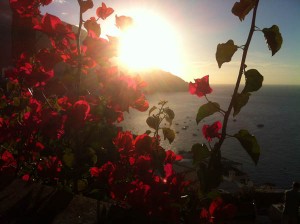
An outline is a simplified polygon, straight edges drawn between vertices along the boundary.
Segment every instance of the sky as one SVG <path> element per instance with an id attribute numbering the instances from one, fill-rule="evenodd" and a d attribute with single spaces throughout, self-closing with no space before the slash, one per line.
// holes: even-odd
<path id="1" fill-rule="evenodd" d="M 231 8 L 237 0 L 141 0 L 108 0 L 103 2 L 115 10 L 114 14 L 106 20 L 101 22 L 102 32 L 108 35 L 116 35 L 114 15 L 126 15 L 135 18 L 136 12 L 140 12 L 139 17 L 142 22 L 143 32 L 149 37 L 148 42 L 152 40 L 162 40 L 156 47 L 151 46 L 148 51 L 157 51 L 158 62 L 166 59 L 169 64 L 169 71 L 188 82 L 209 74 L 210 83 L 219 84 L 233 84 L 237 78 L 242 50 L 238 50 L 234 55 L 231 62 L 225 63 L 219 69 L 215 58 L 216 48 L 219 43 L 224 43 L 231 39 L 239 46 L 245 44 L 249 31 L 252 12 L 242 22 L 231 13 Z M 266 43 L 262 32 L 255 32 L 249 49 L 246 63 L 249 69 L 257 69 L 264 77 L 264 84 L 300 85 L 300 0 L 261 0 L 257 13 L 256 26 L 261 29 L 270 27 L 275 24 L 279 26 L 283 39 L 283 43 L 281 49 L 273 57 Z M 78 24 L 78 16 L 79 8 L 76 0 L 55 0 L 48 6 L 41 9 L 43 13 L 47 12 L 58 16 L 64 21 L 75 25 Z M 103 1 L 93 0 L 94 8 L 87 11 L 84 15 L 85 20 L 94 15 L 96 8 L 100 6 Z M 159 51 L 167 47 L 172 48 L 170 55 L 165 55 Z M 152 24 L 148 21 L 142 20 L 143 16 L 147 17 L 156 22 Z M 174 48 L 170 43 L 175 43 Z M 169 33 L 163 32 L 169 29 Z M 164 24 L 165 28 L 159 25 Z"/>

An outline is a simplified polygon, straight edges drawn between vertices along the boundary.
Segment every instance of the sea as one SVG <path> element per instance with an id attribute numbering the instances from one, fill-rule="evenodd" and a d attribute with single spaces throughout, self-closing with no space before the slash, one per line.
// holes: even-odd
<path id="1" fill-rule="evenodd" d="M 227 133 L 233 135 L 242 129 L 245 129 L 255 136 L 260 146 L 261 154 L 257 165 L 256 166 L 245 150 L 235 138 L 227 138 L 221 148 L 222 156 L 242 164 L 242 171 L 246 172 L 250 178 L 256 185 L 273 184 L 279 188 L 290 188 L 293 181 L 300 181 L 300 86 L 287 86 L 265 85 L 260 90 L 252 93 L 248 102 L 235 117 L 231 116 L 227 127 Z M 205 124 L 211 124 L 216 121 L 222 121 L 224 116 L 218 112 L 206 118 L 197 125 L 196 120 L 196 115 L 199 107 L 207 102 L 204 97 L 199 98 L 195 95 L 192 95 L 188 92 L 162 93 L 158 93 L 147 95 L 150 107 L 155 106 L 159 107 L 158 103 L 162 100 L 168 101 L 167 106 L 175 112 L 175 116 L 171 127 L 176 133 L 175 139 L 171 144 L 166 140 L 162 140 L 161 145 L 166 149 L 170 149 L 177 153 L 183 151 L 189 152 L 193 144 L 198 143 L 207 143 L 202 134 L 202 126 Z M 141 112 L 132 109 L 127 113 L 125 113 L 123 122 L 119 124 L 124 130 L 128 130 L 135 134 L 142 134 L 147 130 L 151 130 L 146 123 L 149 111 Z M 219 103 L 223 110 L 227 110 L 234 87 L 231 85 L 214 85 L 212 94 L 206 95 L 210 101 Z"/>

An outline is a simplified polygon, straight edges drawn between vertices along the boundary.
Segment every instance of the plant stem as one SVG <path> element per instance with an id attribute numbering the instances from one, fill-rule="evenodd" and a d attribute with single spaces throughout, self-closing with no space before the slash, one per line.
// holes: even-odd
<path id="1" fill-rule="evenodd" d="M 76 36 L 77 52 L 78 56 L 78 60 L 77 71 L 75 79 L 74 90 L 76 99 L 78 100 L 80 96 L 80 90 L 81 76 L 82 64 L 81 45 L 80 39 L 81 31 L 83 23 L 83 13 L 81 5 L 82 5 L 83 0 L 77 0 L 80 8 L 79 19 L 79 24 Z M 81 148 L 81 144 L 79 144 L 74 148 L 75 152 L 75 157 L 76 165 L 74 170 L 75 174 L 73 178 L 73 184 L 72 189 L 75 194 L 79 193 L 78 192 L 78 181 L 79 179 L 78 174 L 78 170 L 80 170 L 80 165 Z M 77 131 L 75 135 L 79 135 Z"/>
<path id="2" fill-rule="evenodd" d="M 161 122 L 163 121 L 164 117 L 161 119 L 160 119 L 159 123 L 158 123 L 156 128 L 155 131 L 154 135 L 156 142 L 155 148 L 157 148 L 159 145 L 158 133 Z M 162 113 L 164 105 L 167 103 L 165 102 L 164 101 L 159 109 L 159 113 L 158 111 L 157 117 L 159 118 L 161 113 Z"/>
<path id="3" fill-rule="evenodd" d="M 78 63 L 76 77 L 75 86 L 76 98 L 78 99 L 80 95 L 80 89 L 81 77 L 82 63 L 81 46 L 80 39 L 81 31 L 83 23 L 83 13 L 81 8 L 81 4 L 82 0 L 78 0 L 78 3 L 80 7 L 79 20 L 79 25 L 78 30 L 76 36 L 77 51 L 78 55 Z"/>
<path id="4" fill-rule="evenodd" d="M 238 76 L 232 97 L 229 105 L 224 117 L 222 131 L 220 140 L 215 144 L 213 152 L 217 154 L 220 150 L 223 143 L 225 139 L 227 134 L 226 133 L 228 122 L 229 117 L 231 113 L 234 103 L 235 99 L 237 96 L 242 76 L 244 72 L 245 67 L 245 63 L 248 51 L 252 38 L 254 32 L 256 27 L 255 25 L 257 8 L 258 8 L 259 0 L 257 0 L 253 10 L 252 20 L 250 29 L 246 43 L 244 46 L 244 48 Z M 211 161 L 209 165 L 210 167 L 211 165 Z"/>

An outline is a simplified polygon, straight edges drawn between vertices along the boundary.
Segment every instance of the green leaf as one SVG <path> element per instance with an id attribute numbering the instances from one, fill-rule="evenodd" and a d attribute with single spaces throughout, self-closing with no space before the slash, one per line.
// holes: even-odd
<path id="1" fill-rule="evenodd" d="M 67 167 L 72 168 L 74 164 L 75 160 L 75 158 L 74 154 L 71 149 L 66 149 L 66 151 L 63 156 L 62 159 L 64 163 Z"/>
<path id="2" fill-rule="evenodd" d="M 247 130 L 240 130 L 236 135 L 235 133 L 234 137 L 237 138 L 243 147 L 249 155 L 255 164 L 256 166 L 257 164 L 259 159 L 260 153 L 260 147 L 255 137 L 256 136 L 251 135 Z"/>
<path id="3" fill-rule="evenodd" d="M 164 140 L 167 139 L 168 139 L 169 143 L 172 143 L 174 141 L 175 137 L 175 131 L 169 128 L 163 128 L 162 131 L 163 129 Z"/>
<path id="4" fill-rule="evenodd" d="M 155 106 L 153 106 L 149 111 L 149 117 L 151 113 L 156 109 L 158 108 Z"/>
<path id="5" fill-rule="evenodd" d="M 164 105 L 169 101 L 162 100 L 157 104 L 160 105 Z"/>
<path id="6" fill-rule="evenodd" d="M 207 197 L 212 200 L 216 199 L 217 198 L 222 197 L 220 191 L 217 189 L 212 189 L 212 192 L 211 190 L 208 194 L 207 192 Z"/>
<path id="7" fill-rule="evenodd" d="M 20 98 L 18 97 L 13 97 L 13 102 L 14 106 L 18 107 L 19 105 L 20 107 Z"/>
<path id="8" fill-rule="evenodd" d="M 256 91 L 260 89 L 262 85 L 263 79 L 264 79 L 262 75 L 255 69 L 250 69 L 245 72 L 246 83 L 244 88 L 242 92 L 242 93 L 246 93 Z"/>
<path id="9" fill-rule="evenodd" d="M 225 62 L 230 62 L 233 55 L 237 50 L 237 46 L 234 44 L 233 40 L 228 40 L 226 43 L 218 44 L 216 54 L 216 59 L 218 63 L 219 68 L 221 68 L 222 64 Z"/>
<path id="10" fill-rule="evenodd" d="M 164 111 L 168 116 L 170 119 L 174 119 L 175 118 L 175 114 L 173 110 L 169 108 L 165 108 Z"/>
<path id="11" fill-rule="evenodd" d="M 239 94 L 239 92 L 234 100 L 233 108 L 234 110 L 233 116 L 235 117 L 240 111 L 242 107 L 244 107 L 247 103 L 251 94 L 249 93 L 243 93 Z"/>
<path id="12" fill-rule="evenodd" d="M 7 107 L 7 102 L 4 98 L 0 98 L 0 109 L 2 109 L 6 107 Z"/>
<path id="13" fill-rule="evenodd" d="M 195 165 L 201 162 L 205 159 L 209 157 L 210 156 L 210 152 L 208 148 L 205 144 L 204 144 L 197 143 L 193 145 L 191 150 L 193 154 L 193 164 Z"/>
<path id="14" fill-rule="evenodd" d="M 146 122 L 150 128 L 157 129 L 159 125 L 159 118 L 157 117 L 151 116 L 147 118 L 146 121 Z"/>
<path id="15" fill-rule="evenodd" d="M 277 25 L 273 25 L 273 26 L 269 28 L 265 28 L 261 31 L 263 32 L 267 43 L 269 48 L 272 52 L 272 56 L 278 51 L 279 51 L 283 42 L 283 39 L 281 34 Z"/>
<path id="16" fill-rule="evenodd" d="M 94 198 L 101 198 L 103 194 L 103 189 L 95 189 L 88 191 L 87 194 L 89 197 Z"/>
<path id="17" fill-rule="evenodd" d="M 174 118 L 175 118 L 175 114 L 173 110 L 169 108 L 165 108 L 164 111 L 164 112 L 166 115 L 165 119 L 169 122 L 170 126 L 171 125 Z"/>
<path id="18" fill-rule="evenodd" d="M 236 16 L 238 16 L 241 21 L 244 20 L 245 16 L 253 9 L 256 3 L 256 1 L 254 0 L 240 0 L 240 2 L 236 2 L 233 7 L 232 9 L 232 13 Z"/>
<path id="19" fill-rule="evenodd" d="M 18 83 L 14 83 L 9 81 L 8 83 L 7 81 L 6 87 L 8 92 L 15 90 L 17 90 L 18 89 L 20 84 Z"/>
<path id="20" fill-rule="evenodd" d="M 218 103 L 214 102 L 208 102 L 208 103 L 201 106 L 200 107 L 198 110 L 197 116 L 196 117 L 196 121 L 198 125 L 200 121 L 206 117 L 207 117 L 215 113 L 215 112 L 219 112 L 220 110 L 220 105 Z"/>
<path id="21" fill-rule="evenodd" d="M 88 184 L 87 180 L 85 179 L 79 179 L 77 182 L 77 188 L 79 192 L 83 191 L 87 188 Z"/>
<path id="22" fill-rule="evenodd" d="M 96 162 L 97 164 L 98 158 L 97 154 L 94 149 L 90 147 L 89 149 L 88 147 L 88 153 L 91 161 L 95 166 Z"/>

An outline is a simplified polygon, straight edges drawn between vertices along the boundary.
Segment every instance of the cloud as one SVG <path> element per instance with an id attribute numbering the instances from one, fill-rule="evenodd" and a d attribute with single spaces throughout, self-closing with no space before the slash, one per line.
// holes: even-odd
<path id="1" fill-rule="evenodd" d="M 55 3 L 63 4 L 66 3 L 66 0 L 54 0 Z"/>

